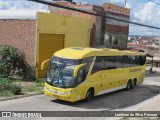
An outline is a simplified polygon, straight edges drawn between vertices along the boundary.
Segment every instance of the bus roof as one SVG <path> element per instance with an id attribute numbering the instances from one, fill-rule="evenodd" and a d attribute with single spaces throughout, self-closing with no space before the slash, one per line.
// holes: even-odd
<path id="1" fill-rule="evenodd" d="M 132 52 L 127 50 L 123 51 L 120 51 L 116 49 L 100 48 L 91 48 L 87 47 L 89 48 L 75 47 L 70 47 L 72 48 L 67 48 L 60 50 L 55 53 L 54 52 L 54 56 L 65 58 L 76 59 L 80 59 L 92 56 L 114 56 L 129 55 L 144 55 L 144 53 L 138 52 Z"/>

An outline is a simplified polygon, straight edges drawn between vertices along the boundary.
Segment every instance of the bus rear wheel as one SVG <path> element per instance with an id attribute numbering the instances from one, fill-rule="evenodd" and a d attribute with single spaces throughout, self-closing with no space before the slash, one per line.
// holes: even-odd
<path id="1" fill-rule="evenodd" d="M 132 84 L 131 80 L 129 80 L 126 87 L 126 90 L 130 90 L 132 86 Z"/>
<path id="2" fill-rule="evenodd" d="M 94 94 L 94 90 L 90 88 L 87 92 L 86 95 L 85 101 L 87 102 L 91 100 L 93 98 Z"/>
<path id="3" fill-rule="evenodd" d="M 136 87 L 137 83 L 136 79 L 134 79 L 132 83 L 132 88 Z"/>

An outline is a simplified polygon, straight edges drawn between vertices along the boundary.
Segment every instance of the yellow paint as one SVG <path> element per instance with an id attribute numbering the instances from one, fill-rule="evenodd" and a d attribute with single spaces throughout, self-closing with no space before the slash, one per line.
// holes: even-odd
<path id="1" fill-rule="evenodd" d="M 104 49 L 84 48 L 67 48 L 59 51 L 54 54 L 54 56 L 59 57 L 74 59 L 82 59 L 88 57 L 94 57 L 93 61 L 92 61 L 86 78 L 85 81 L 73 88 L 62 88 L 54 87 L 46 83 L 45 84 L 44 93 L 48 96 L 53 97 L 67 101 L 74 102 L 78 100 L 80 100 L 85 99 L 87 91 L 90 89 L 88 88 L 94 88 L 94 96 L 105 93 L 113 91 L 127 87 L 126 86 L 128 81 L 131 80 L 133 81 L 136 77 L 137 81 L 137 84 L 141 84 L 143 82 L 145 70 L 145 63 L 143 66 L 139 66 L 123 68 L 111 69 L 105 70 L 101 70 L 97 72 L 93 73 L 91 72 L 93 67 L 95 63 L 95 58 L 98 56 L 122 56 L 126 55 L 131 56 L 135 55 L 138 56 L 142 56 L 146 55 L 144 53 L 136 52 L 124 51 L 120 51 L 113 49 Z M 88 63 L 78 64 L 74 71 L 74 76 L 76 76 L 78 72 L 79 69 L 83 66 L 87 64 Z M 67 91 L 73 91 L 73 92 L 65 94 Z M 65 93 L 63 94 L 59 94 L 61 93 Z"/>
<path id="2" fill-rule="evenodd" d="M 41 70 L 41 65 L 46 59 L 50 59 L 51 58 L 53 53 L 59 50 L 64 48 L 64 35 L 56 34 L 41 34 L 43 33 L 39 34 L 39 46 L 38 53 L 39 53 L 37 57 L 38 57 L 38 77 L 46 77 L 46 70 Z"/>
<path id="3" fill-rule="evenodd" d="M 43 61 L 41 65 L 41 70 L 46 70 L 51 59 L 46 59 L 48 60 Z"/>
<path id="4" fill-rule="evenodd" d="M 45 59 L 50 59 L 53 53 L 61 49 L 68 47 L 88 47 L 89 45 L 90 37 L 90 33 L 91 21 L 88 19 L 81 18 L 69 16 L 65 16 L 63 15 L 46 13 L 38 12 L 37 15 L 37 36 L 36 63 L 37 68 L 36 69 L 36 77 L 45 77 L 46 75 L 46 71 L 42 71 L 41 69 L 41 65 L 43 61 L 47 60 Z"/>
<path id="5" fill-rule="evenodd" d="M 81 64 L 77 66 L 74 70 L 74 76 L 76 77 L 79 69 L 87 64 Z"/>

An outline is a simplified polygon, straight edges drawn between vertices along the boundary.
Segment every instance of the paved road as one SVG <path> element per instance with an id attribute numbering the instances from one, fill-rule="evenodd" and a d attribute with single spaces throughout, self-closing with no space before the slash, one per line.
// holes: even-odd
<path id="1" fill-rule="evenodd" d="M 158 107 L 148 106 L 152 103 L 151 102 L 150 98 L 154 98 L 155 104 L 156 102 L 158 103 L 160 98 L 160 94 L 158 99 L 153 97 L 156 96 L 160 93 L 160 72 L 158 72 L 151 75 L 150 74 L 145 76 L 144 82 L 142 85 L 138 86 L 134 89 L 132 89 L 129 91 L 122 90 L 107 94 L 95 97 L 92 101 L 85 103 L 87 102 L 80 101 L 75 103 L 71 103 L 63 101 L 48 97 L 44 95 L 40 95 L 31 97 L 17 99 L 5 101 L 1 101 L 0 104 L 0 111 L 50 111 L 91 111 L 112 110 L 160 110 L 160 106 L 158 109 L 154 109 Z M 144 104 L 143 100 L 144 101 L 146 102 Z"/>
<path id="2" fill-rule="evenodd" d="M 80 101 L 75 103 L 71 103 L 63 101 L 48 97 L 44 95 L 40 95 L 31 97 L 17 99 L 13 100 L 3 101 L 0 102 L 0 110 L 20 110 L 24 111 L 33 110 L 46 111 L 44 110 L 55 111 L 66 111 L 71 110 L 75 111 L 84 110 L 112 110 L 124 108 L 137 104 L 152 97 L 156 95 L 160 92 L 160 79 L 156 77 L 149 77 L 145 78 L 144 82 L 142 85 L 138 86 L 134 89 L 132 89 L 129 91 L 122 90 L 107 94 L 95 97 L 92 101 L 85 103 L 87 102 Z M 153 85 L 148 85 L 151 84 Z"/>

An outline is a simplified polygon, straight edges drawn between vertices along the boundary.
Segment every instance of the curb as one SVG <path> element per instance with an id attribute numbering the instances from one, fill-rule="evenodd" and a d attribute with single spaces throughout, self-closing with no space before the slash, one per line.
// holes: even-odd
<path id="1" fill-rule="evenodd" d="M 5 101 L 14 99 L 18 99 L 21 98 L 34 96 L 44 94 L 42 93 L 34 93 L 36 94 L 32 94 L 22 95 L 9 97 L 0 99 L 0 101 Z"/>

